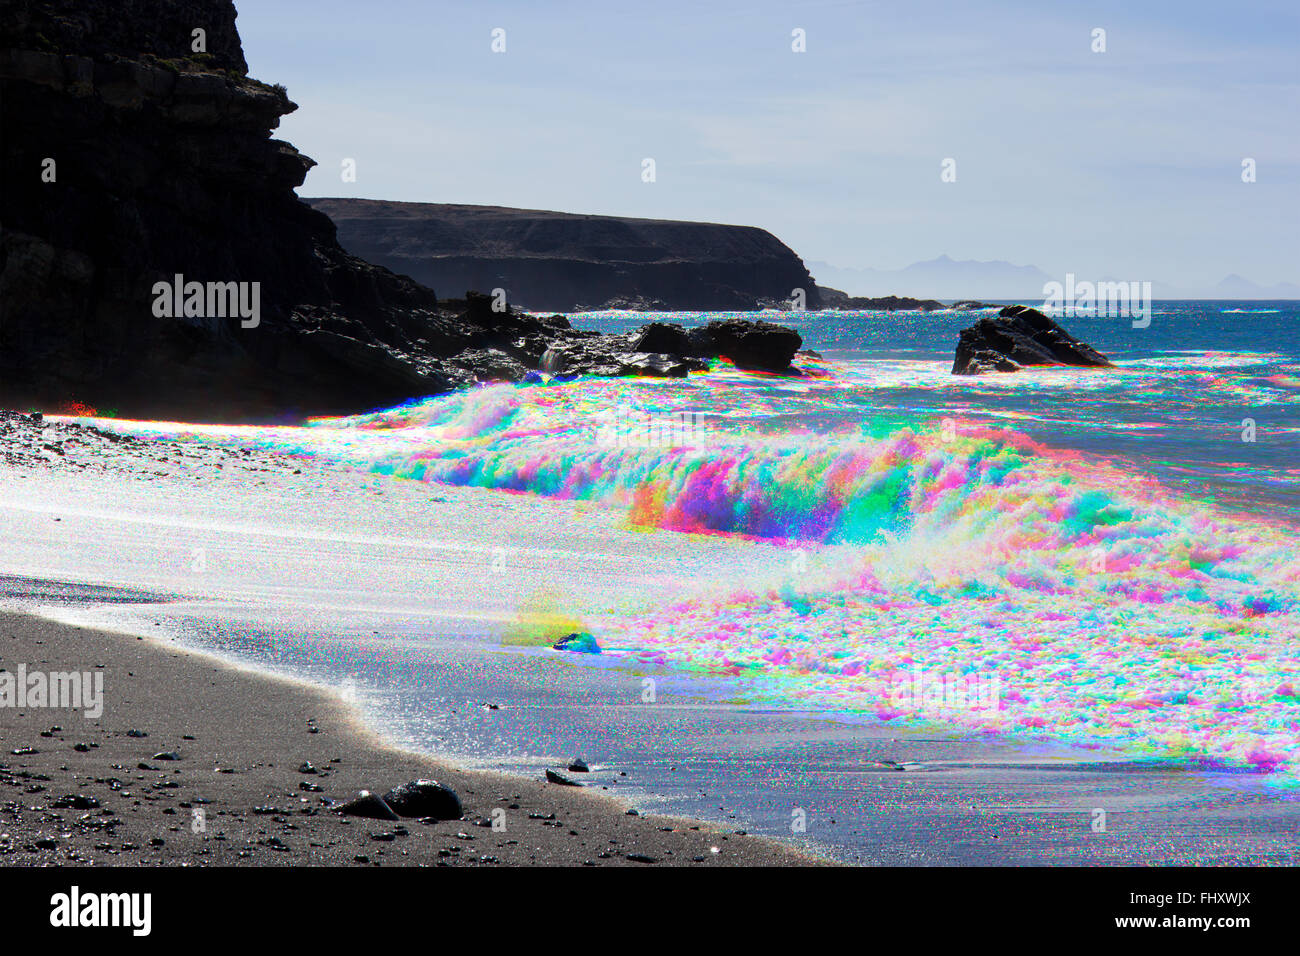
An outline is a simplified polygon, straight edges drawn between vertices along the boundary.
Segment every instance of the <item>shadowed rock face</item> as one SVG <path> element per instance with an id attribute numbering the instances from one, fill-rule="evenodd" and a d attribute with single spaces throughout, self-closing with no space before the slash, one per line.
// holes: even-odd
<path id="1" fill-rule="evenodd" d="M 10 404 L 75 402 L 127 412 L 225 418 L 346 409 L 400 400 L 405 394 L 448 387 L 433 362 L 457 324 L 439 311 L 432 291 L 347 255 L 336 243 L 332 224 L 293 195 L 313 162 L 269 133 L 295 107 L 283 91 L 247 77 L 231 0 L 0 0 L 0 81 L 4 189 L 0 194 L 0 397 Z M 172 282 L 178 274 L 187 282 L 258 283 L 261 322 L 253 329 L 219 309 L 177 318 L 155 315 L 155 282 Z M 206 31 L 206 55 L 191 51 L 194 29 Z"/>
<path id="2" fill-rule="evenodd" d="M 636 351 L 668 353 L 697 358 L 726 357 L 739 368 L 780 373 L 788 370 L 795 354 L 802 346 L 802 337 L 792 329 L 766 322 L 730 319 L 711 322 L 705 326 L 686 330 L 677 324 L 652 323 L 639 331 L 632 345 Z"/>
<path id="3" fill-rule="evenodd" d="M 51 409 L 76 405 L 133 416 L 221 420 L 287 419 L 388 405 L 478 381 L 521 379 L 555 346 L 581 344 L 568 366 L 576 374 L 685 374 L 680 359 L 635 356 L 628 340 L 574 331 L 562 316 L 540 317 L 496 309 L 481 295 L 439 303 L 432 289 L 347 254 L 337 242 L 333 222 L 294 195 L 314 162 L 269 134 L 295 107 L 283 90 L 248 77 L 230 0 L 0 0 L 0 379 L 0 404 Z M 256 321 L 207 296 L 175 313 L 156 287 L 177 278 L 256 294 Z M 193 30 L 205 30 L 206 53 L 192 50 Z"/>
<path id="4" fill-rule="evenodd" d="M 510 300 L 530 309 L 566 311 L 601 308 L 673 310 L 752 310 L 790 299 L 794 288 L 804 289 L 809 309 L 821 307 L 817 286 L 799 257 L 770 233 L 754 227 L 588 215 L 483 206 L 411 203 L 345 198 L 322 198 L 305 200 L 334 219 L 342 245 L 352 253 L 438 288 L 506 289 Z"/>
<path id="5" fill-rule="evenodd" d="M 1087 367 L 1110 367 L 1108 358 L 1088 345 L 1073 338 L 1067 331 L 1041 312 L 1022 305 L 1003 308 L 997 317 L 985 318 L 960 333 L 952 374 L 973 375 L 994 371 L 1013 372 L 1025 366 L 1057 365 Z"/>
<path id="6" fill-rule="evenodd" d="M 791 329 L 765 322 L 730 319 L 687 330 L 676 324 L 652 323 L 630 333 L 600 336 L 578 333 L 566 339 L 558 337 L 542 358 L 541 369 L 552 374 L 645 375 L 660 377 L 683 377 L 690 372 L 708 369 L 708 359 L 726 358 L 739 368 L 782 374 L 798 374 L 791 364 L 802 343 L 801 335 Z"/>

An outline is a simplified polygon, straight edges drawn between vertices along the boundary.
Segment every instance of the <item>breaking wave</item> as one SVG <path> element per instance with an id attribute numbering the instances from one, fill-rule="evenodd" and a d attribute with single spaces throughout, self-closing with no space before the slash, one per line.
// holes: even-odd
<path id="1" fill-rule="evenodd" d="M 830 434 L 679 429 L 681 395 L 665 391 L 638 395 L 640 417 L 608 413 L 620 399 L 618 383 L 581 382 L 550 388 L 493 387 L 357 418 L 316 423 L 317 427 L 404 431 L 422 436 L 420 447 L 370 462 L 377 472 L 417 480 L 605 502 L 625 509 L 632 524 L 684 532 L 744 535 L 782 542 L 791 555 L 785 583 L 765 590 L 724 590 L 637 618 L 612 618 L 597 634 L 606 652 L 756 680 L 764 696 L 793 704 L 847 710 L 885 721 L 925 720 L 977 731 L 1043 736 L 1213 767 L 1271 772 L 1279 783 L 1300 778 L 1300 566 L 1289 527 L 1228 516 L 1169 493 L 1150 480 L 1043 446 L 1011 431 L 946 421 Z"/>
<path id="2" fill-rule="evenodd" d="M 363 416 L 316 420 L 306 428 L 240 429 L 151 425 L 148 429 L 314 456 L 405 479 L 599 502 L 624 511 L 633 526 L 761 539 L 783 548 L 788 561 L 762 586 L 717 582 L 673 607 L 605 616 L 594 630 L 604 653 L 747 679 L 760 697 L 781 705 L 834 709 L 879 721 L 936 723 L 973 732 L 1059 739 L 1158 760 L 1265 773 L 1272 783 L 1300 784 L 1300 569 L 1295 528 L 1282 522 L 1229 514 L 1174 493 L 1150 479 L 985 423 L 881 417 L 858 428 L 830 432 L 793 428 L 785 409 L 806 394 L 810 405 L 831 403 L 841 383 L 830 379 L 772 380 L 747 393 L 755 378 L 724 370 L 682 382 L 583 380 L 559 384 L 489 386 Z"/>

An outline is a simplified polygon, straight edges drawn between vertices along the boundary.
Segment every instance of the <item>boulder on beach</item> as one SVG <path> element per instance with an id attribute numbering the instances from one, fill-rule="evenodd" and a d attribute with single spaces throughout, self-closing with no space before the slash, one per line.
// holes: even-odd
<path id="1" fill-rule="evenodd" d="M 392 789 L 382 799 L 397 814 L 403 817 L 424 818 L 434 818 L 442 820 L 460 819 L 464 813 L 463 805 L 455 791 L 433 780 L 419 779 Z"/>
<path id="2" fill-rule="evenodd" d="M 1043 313 L 1023 305 L 1004 307 L 996 317 L 986 317 L 960 333 L 952 373 L 956 375 L 975 375 L 990 372 L 1014 372 L 1025 366 L 1111 367 L 1108 357 L 1080 341 Z"/>
<path id="3" fill-rule="evenodd" d="M 354 799 L 334 808 L 336 812 L 348 816 L 354 816 L 371 819 L 393 821 L 400 819 L 390 806 L 381 798 L 369 791 L 362 790 Z"/>

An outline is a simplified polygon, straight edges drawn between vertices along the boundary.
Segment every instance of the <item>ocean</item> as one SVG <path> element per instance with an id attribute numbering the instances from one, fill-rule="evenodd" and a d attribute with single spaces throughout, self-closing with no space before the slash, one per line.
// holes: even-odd
<path id="1" fill-rule="evenodd" d="M 467 573 L 493 581 L 492 614 L 475 615 L 462 594 L 455 623 L 421 618 L 417 565 L 385 566 L 400 613 L 377 596 L 369 619 L 354 596 L 347 615 L 240 613 L 234 585 L 221 591 L 221 614 L 195 600 L 169 620 L 180 640 L 242 661 L 331 684 L 358 683 L 371 721 L 410 746 L 525 772 L 579 752 L 611 768 L 633 768 L 641 796 L 678 812 L 724 815 L 779 834 L 783 815 L 838 795 L 818 838 L 845 859 L 879 858 L 881 835 L 844 808 L 898 769 L 949 774 L 985 820 L 990 792 L 1019 813 L 1086 813 L 1068 795 L 1083 777 L 1053 784 L 1050 805 L 1037 804 L 1012 770 L 1072 767 L 1125 807 L 1165 789 L 1167 813 L 1147 839 L 1102 849 L 1039 824 L 995 852 L 982 845 L 962 851 L 968 861 L 1113 860 L 1189 839 L 1187 803 L 1210 807 L 1225 792 L 1273 802 L 1300 783 L 1300 492 L 1300 303 L 1156 302 L 1147 329 L 1120 318 L 1069 318 L 1064 325 L 1115 361 L 1116 369 L 1041 369 L 964 379 L 949 374 L 957 336 L 979 313 L 812 313 L 763 316 L 796 327 L 815 352 L 798 379 L 740 372 L 722 363 L 687 380 L 546 380 L 490 386 L 300 428 L 244 428 L 99 421 L 104 428 L 316 459 L 397 483 L 405 509 L 428 508 L 435 533 L 460 548 L 492 508 L 505 508 L 535 557 L 527 575 L 514 573 L 519 549 L 497 525 L 472 543 L 484 560 Z M 618 332 L 654 319 L 695 325 L 722 315 L 600 313 L 571 316 L 574 325 Z M 954 833 L 970 827 L 937 806 L 952 793 L 928 783 L 911 824 Z M 552 650 L 552 643 L 573 632 L 590 633 L 600 653 Z M 1263 859 L 1274 839 L 1263 825 L 1241 841 L 1248 858 Z M 914 836 L 902 861 L 934 862 L 936 849 Z M 368 530 L 348 546 L 384 548 L 385 532 Z M 438 507 L 475 509 L 438 530 Z M 493 694 L 515 703 L 485 719 Z M 1173 848 L 1171 859 L 1223 857 Z M 112 584 L 151 583 L 120 574 Z"/>
<path id="2" fill-rule="evenodd" d="M 987 312 L 867 312 L 775 313 L 763 318 L 798 329 L 806 345 L 840 365 L 840 383 L 833 401 L 803 401 L 798 387 L 757 396 L 752 423 L 830 428 L 880 420 L 923 421 L 947 415 L 1012 428 L 1049 446 L 1114 460 L 1131 473 L 1147 474 L 1183 494 L 1206 498 L 1221 504 L 1300 520 L 1300 303 L 1248 301 L 1153 302 L 1150 327 L 1136 329 L 1131 319 L 1079 316 L 1060 320 L 1075 336 L 1114 358 L 1123 374 L 1038 370 L 1029 375 L 955 377 L 949 374 L 959 331 Z M 637 313 L 599 313 L 573 317 L 574 325 L 610 331 L 634 330 L 646 321 Z M 685 313 L 656 316 L 657 320 L 695 324 L 716 317 Z M 1243 440 L 1247 420 L 1255 422 L 1253 441 Z"/>

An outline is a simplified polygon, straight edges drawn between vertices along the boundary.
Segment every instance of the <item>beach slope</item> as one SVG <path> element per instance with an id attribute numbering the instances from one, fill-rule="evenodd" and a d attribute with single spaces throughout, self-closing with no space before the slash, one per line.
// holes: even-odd
<path id="1" fill-rule="evenodd" d="M 668 817 L 629 815 L 624 806 L 599 791 L 447 767 L 422 756 L 388 746 L 359 724 L 342 699 L 310 686 L 228 667 L 202 655 L 167 648 L 144 638 L 74 627 L 20 614 L 0 612 L 0 667 L 14 674 L 21 663 L 28 672 L 103 672 L 104 712 L 95 720 L 81 710 L 0 706 L 0 865 L 588 865 L 802 865 L 819 861 L 771 841 Z M 433 778 L 457 791 L 465 807 L 464 819 L 426 823 L 411 818 L 395 822 L 340 816 L 328 807 L 367 789 L 379 792 L 418 778 Z"/>

